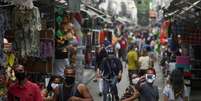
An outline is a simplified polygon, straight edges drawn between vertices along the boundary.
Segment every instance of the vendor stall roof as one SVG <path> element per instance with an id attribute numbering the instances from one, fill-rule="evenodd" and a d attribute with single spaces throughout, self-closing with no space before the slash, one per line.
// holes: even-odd
<path id="1" fill-rule="evenodd" d="M 83 8 L 81 8 L 81 11 L 85 12 L 91 17 L 95 17 L 99 18 L 108 23 L 112 23 L 110 19 L 102 17 L 102 16 L 95 12 L 91 10 L 87 9 L 87 10 Z"/>
<path id="2" fill-rule="evenodd" d="M 164 16 L 166 17 L 170 17 L 174 19 L 179 20 L 184 23 L 188 23 L 200 25 L 201 23 L 201 0 L 173 0 L 170 5 L 167 9 L 163 9 L 164 11 Z"/>

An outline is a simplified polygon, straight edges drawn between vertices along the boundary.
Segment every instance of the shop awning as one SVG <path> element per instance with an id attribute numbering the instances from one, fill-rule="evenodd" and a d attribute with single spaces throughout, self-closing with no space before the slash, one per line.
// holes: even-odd
<path id="1" fill-rule="evenodd" d="M 85 10 L 87 9 L 81 8 L 81 11 L 86 12 L 90 17 L 94 17 L 102 19 L 104 22 L 108 23 L 112 23 L 110 19 L 105 18 L 93 11 L 89 9 Z"/>
<path id="2" fill-rule="evenodd" d="M 165 17 L 170 17 L 174 19 L 175 20 L 179 21 L 184 24 L 189 24 L 198 26 L 201 25 L 201 0 L 173 0 L 170 5 L 167 9 L 164 9 L 164 13 Z"/>

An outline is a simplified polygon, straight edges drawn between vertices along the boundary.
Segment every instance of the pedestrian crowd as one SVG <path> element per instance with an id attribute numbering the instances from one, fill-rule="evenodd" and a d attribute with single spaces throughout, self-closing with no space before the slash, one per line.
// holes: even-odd
<path id="1" fill-rule="evenodd" d="M 154 82 L 157 78 L 157 74 L 155 70 L 154 63 L 156 60 L 156 56 L 154 53 L 155 36 L 146 36 L 142 34 L 137 34 L 132 36 L 134 37 L 128 42 L 127 38 L 124 36 L 113 45 L 107 40 L 101 46 L 96 49 L 96 64 L 95 68 L 96 72 L 96 79 L 93 81 L 98 81 L 98 85 L 99 95 L 103 97 L 103 101 L 159 101 L 159 93 L 158 86 Z M 94 100 L 88 88 L 85 84 L 76 82 L 76 73 L 75 66 L 65 66 L 63 77 L 57 76 L 55 75 L 51 77 L 47 86 L 47 89 L 45 89 L 27 79 L 26 72 L 23 65 L 15 65 L 14 69 L 16 80 L 14 81 L 6 79 L 5 71 L 0 71 L 0 101 L 93 101 Z M 169 74 L 166 84 L 162 93 L 164 101 L 188 101 L 188 96 L 184 82 L 182 71 L 175 69 Z M 122 75 L 124 66 L 128 70 L 129 86 L 125 90 L 123 96 L 119 96 L 118 91 L 117 85 L 122 79 Z M 123 65 L 124 61 L 127 65 Z"/>

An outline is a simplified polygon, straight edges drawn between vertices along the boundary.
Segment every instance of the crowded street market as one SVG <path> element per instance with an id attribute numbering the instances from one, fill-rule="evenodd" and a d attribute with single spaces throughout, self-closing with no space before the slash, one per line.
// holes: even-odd
<path id="1" fill-rule="evenodd" d="M 0 0 L 0 101 L 201 101 L 201 54 L 199 53 L 201 50 L 201 0 Z"/>

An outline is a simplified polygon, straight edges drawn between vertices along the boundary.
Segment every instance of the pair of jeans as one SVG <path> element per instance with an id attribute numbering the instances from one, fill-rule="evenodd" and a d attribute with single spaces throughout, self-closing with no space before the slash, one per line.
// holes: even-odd
<path id="1" fill-rule="evenodd" d="M 110 90 L 114 96 L 116 100 L 114 101 L 118 101 L 119 99 L 118 94 L 118 90 L 116 85 L 118 81 L 117 80 L 115 77 L 114 79 L 111 83 L 108 81 L 103 79 L 103 101 L 106 101 L 107 97 L 107 95 L 109 92 L 109 88 L 110 86 Z"/>

